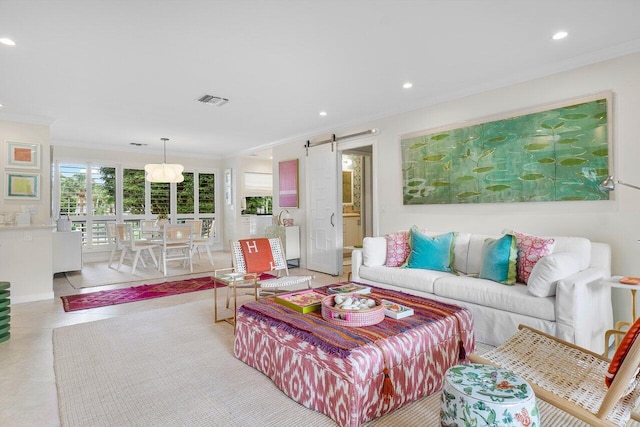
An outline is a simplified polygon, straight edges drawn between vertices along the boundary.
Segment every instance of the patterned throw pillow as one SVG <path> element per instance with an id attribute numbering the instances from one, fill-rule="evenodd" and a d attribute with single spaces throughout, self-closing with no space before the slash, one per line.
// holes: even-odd
<path id="1" fill-rule="evenodd" d="M 400 231 L 402 232 L 391 233 L 386 235 L 387 245 L 387 253 L 385 266 L 390 267 L 398 267 L 404 264 L 410 252 L 409 241 L 409 231 Z"/>
<path id="2" fill-rule="evenodd" d="M 536 263 L 543 257 L 552 253 L 555 243 L 555 239 L 551 238 L 547 239 L 514 231 L 513 233 L 516 237 L 518 250 L 516 266 L 517 274 L 517 281 L 520 283 L 527 283 L 532 270 Z"/>
<path id="3" fill-rule="evenodd" d="M 633 344 L 640 333 L 640 319 L 639 317 L 628 330 L 616 351 L 609 365 L 608 371 L 605 375 L 605 383 L 607 387 L 610 387 L 617 373 Z M 635 374 L 632 379 L 635 380 Z"/>

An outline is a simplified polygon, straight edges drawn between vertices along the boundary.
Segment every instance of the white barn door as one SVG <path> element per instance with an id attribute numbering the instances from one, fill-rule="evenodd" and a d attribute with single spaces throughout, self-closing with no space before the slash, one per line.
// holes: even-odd
<path id="1" fill-rule="evenodd" d="M 308 269 L 332 275 L 341 275 L 343 266 L 342 259 L 343 232 L 342 215 L 342 206 L 338 191 L 341 185 L 340 157 L 335 143 L 327 143 L 313 147 L 309 147 L 306 162 L 308 197 L 307 202 L 309 206 L 307 220 L 308 227 L 307 264 Z"/>

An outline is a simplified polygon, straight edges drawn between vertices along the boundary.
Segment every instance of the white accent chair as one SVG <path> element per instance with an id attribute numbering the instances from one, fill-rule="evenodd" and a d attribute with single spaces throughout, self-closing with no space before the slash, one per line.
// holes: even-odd
<path id="1" fill-rule="evenodd" d="M 131 273 L 134 274 L 139 260 L 145 268 L 146 266 L 144 259 L 140 256 L 142 251 L 147 250 L 149 253 L 156 267 L 158 266 L 158 262 L 153 251 L 157 244 L 151 242 L 136 240 L 132 228 L 130 224 L 116 224 L 116 238 L 117 246 L 121 246 L 122 250 L 118 266 L 118 272 L 122 265 L 124 258 L 128 256 L 130 253 L 135 254 L 133 260 Z"/>
<path id="2" fill-rule="evenodd" d="M 232 266 L 237 273 L 250 274 L 254 274 L 254 279 L 252 283 L 234 285 L 238 287 L 248 287 L 250 286 L 254 288 L 254 294 L 256 301 L 260 296 L 260 290 L 267 290 L 272 293 L 282 292 L 281 288 L 302 284 L 306 282 L 308 288 L 312 288 L 310 283 L 313 276 L 308 275 L 302 276 L 290 276 L 283 247 L 279 238 L 270 238 L 269 241 L 274 262 L 272 270 L 266 271 L 248 271 L 246 261 L 241 246 L 241 241 L 231 241 L 232 255 Z M 271 273 L 277 277 L 262 280 L 260 279 L 261 273 Z M 230 293 L 228 291 L 227 302 L 227 307 L 229 307 Z"/>
<path id="3" fill-rule="evenodd" d="M 163 239 L 161 248 L 162 264 L 162 269 L 164 276 L 167 276 L 167 262 L 179 260 L 183 260 L 183 269 L 188 262 L 190 272 L 193 272 L 192 257 L 192 248 L 193 242 L 192 229 L 191 225 L 185 224 L 164 224 L 163 231 Z"/>

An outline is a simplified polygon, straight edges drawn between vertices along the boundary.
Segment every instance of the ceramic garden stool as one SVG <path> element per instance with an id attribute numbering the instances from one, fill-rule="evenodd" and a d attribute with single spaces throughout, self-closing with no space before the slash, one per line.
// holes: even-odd
<path id="1" fill-rule="evenodd" d="M 479 364 L 455 365 L 448 369 L 445 374 L 443 390 L 441 396 L 441 425 L 446 427 L 453 426 L 468 426 L 541 427 L 540 418 L 534 393 L 530 385 L 526 381 L 507 370 Z"/>

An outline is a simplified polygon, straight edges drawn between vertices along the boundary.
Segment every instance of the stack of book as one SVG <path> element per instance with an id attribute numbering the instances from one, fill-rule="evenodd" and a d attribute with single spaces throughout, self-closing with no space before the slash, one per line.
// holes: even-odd
<path id="1" fill-rule="evenodd" d="M 325 295 L 318 293 L 311 289 L 298 292 L 276 296 L 275 301 L 298 312 L 305 314 L 314 311 L 321 309 L 321 302 Z"/>
<path id="2" fill-rule="evenodd" d="M 326 291 L 330 294 L 357 293 L 360 294 L 367 294 L 371 292 L 371 288 L 370 287 L 354 283 L 348 283 L 329 287 Z"/>
<path id="3" fill-rule="evenodd" d="M 392 301 L 382 299 L 381 301 L 384 308 L 385 314 L 387 316 L 395 319 L 399 319 L 410 316 L 414 314 L 414 310 L 411 308 L 397 303 Z"/>

